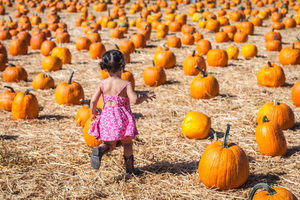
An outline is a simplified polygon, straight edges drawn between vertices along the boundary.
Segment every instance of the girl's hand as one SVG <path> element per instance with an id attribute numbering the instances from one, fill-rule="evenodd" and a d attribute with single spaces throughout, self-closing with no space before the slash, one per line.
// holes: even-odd
<path id="1" fill-rule="evenodd" d="M 91 120 L 93 121 L 94 120 L 97 118 L 97 114 L 92 114 Z"/>
<path id="2" fill-rule="evenodd" d="M 149 96 L 147 95 L 143 95 L 143 100 L 147 102 L 147 104 L 150 100 L 151 101 L 156 98 L 156 95 L 154 94 Z"/>

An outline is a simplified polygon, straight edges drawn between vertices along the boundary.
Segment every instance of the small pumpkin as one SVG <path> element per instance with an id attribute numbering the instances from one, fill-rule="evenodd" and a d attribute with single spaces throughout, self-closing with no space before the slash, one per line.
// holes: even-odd
<path id="1" fill-rule="evenodd" d="M 215 39 L 217 43 L 221 43 L 228 42 L 230 40 L 227 33 L 225 32 L 217 32 L 215 36 Z"/>
<path id="2" fill-rule="evenodd" d="M 190 139 L 203 139 L 208 137 L 210 131 L 211 125 L 211 119 L 207 116 L 206 115 L 199 112 L 189 112 L 185 117 L 185 118 L 182 125 L 182 134 Z"/>
<path id="3" fill-rule="evenodd" d="M 121 52 L 126 52 L 133 53 L 135 51 L 135 47 L 133 42 L 129 40 L 124 40 L 120 43 L 119 47 Z"/>
<path id="4" fill-rule="evenodd" d="M 270 87 L 277 87 L 281 86 L 285 84 L 285 75 L 283 69 L 279 66 L 275 64 L 271 64 L 271 62 L 268 62 L 268 64 L 262 67 L 259 71 L 257 75 L 257 81 L 259 85 Z"/>
<path id="5" fill-rule="evenodd" d="M 84 127 L 87 120 L 91 118 L 92 114 L 89 106 L 90 102 L 91 101 L 83 100 L 81 101 L 83 105 L 77 112 L 76 115 L 75 120 L 77 124 L 78 125 Z M 87 105 L 84 105 L 85 104 Z"/>
<path id="6" fill-rule="evenodd" d="M 226 51 L 222 49 L 212 49 L 208 51 L 207 56 L 207 62 L 209 66 L 220 67 L 226 67 L 228 63 L 228 56 Z"/>
<path id="7" fill-rule="evenodd" d="M 287 105 L 283 103 L 280 103 L 275 100 L 274 102 L 269 102 L 262 106 L 257 115 L 256 121 L 259 123 L 261 122 L 263 117 L 266 116 L 269 120 L 274 121 L 278 123 L 282 129 L 282 130 L 286 130 L 291 128 L 294 126 L 295 120 L 294 113 L 291 108 Z"/>
<path id="8" fill-rule="evenodd" d="M 164 84 L 166 81 L 166 75 L 163 67 L 159 67 L 155 66 L 154 61 L 153 62 L 153 66 L 150 66 L 146 67 L 143 73 L 143 79 L 145 84 L 151 86 L 158 86 Z"/>
<path id="9" fill-rule="evenodd" d="M 227 48 L 226 51 L 228 55 L 228 60 L 232 60 L 233 58 L 233 60 L 238 59 L 239 54 L 239 50 L 238 48 L 234 46 L 231 46 Z"/>
<path id="10" fill-rule="evenodd" d="M 280 200 L 278 199 L 287 200 L 297 200 L 297 197 L 291 193 L 291 192 L 284 188 L 278 187 L 280 188 L 273 188 L 268 185 L 269 184 L 263 183 L 259 183 L 255 185 L 252 190 L 249 197 L 249 200 L 266 200 L 264 199 L 273 200 Z M 258 189 L 259 189 L 262 188 L 265 190 L 255 194 Z"/>
<path id="11" fill-rule="evenodd" d="M 296 107 L 299 107 L 300 105 L 300 81 L 298 81 L 293 85 L 292 89 L 291 96 L 293 103 Z"/>
<path id="12" fill-rule="evenodd" d="M 25 69 L 22 67 L 18 65 L 17 66 L 13 64 L 9 64 L 5 69 L 3 73 L 3 78 L 5 82 L 12 82 L 27 81 L 28 75 Z"/>
<path id="13" fill-rule="evenodd" d="M 46 35 L 42 32 L 38 32 L 40 33 L 33 34 L 31 37 L 30 41 L 30 45 L 33 50 L 37 50 L 41 48 L 41 44 L 46 40 Z"/>
<path id="14" fill-rule="evenodd" d="M 256 45 L 252 44 L 246 44 L 248 45 L 244 45 L 242 48 L 242 52 L 241 50 L 243 56 L 245 59 L 252 58 L 257 56 L 257 52 L 258 52 Z"/>
<path id="15" fill-rule="evenodd" d="M 230 127 L 230 125 L 227 125 L 227 129 L 225 133 L 224 140 L 223 142 L 219 141 L 210 144 L 204 151 L 202 155 L 199 163 L 198 172 L 200 179 L 204 185 L 210 188 L 216 188 L 221 190 L 225 190 L 237 188 L 244 184 L 247 180 L 249 175 L 249 162 L 247 156 L 243 150 L 237 145 L 233 143 L 228 143 L 228 138 Z"/>
<path id="16" fill-rule="evenodd" d="M 42 69 L 46 71 L 56 71 L 62 69 L 62 65 L 63 65 L 62 61 L 59 57 L 55 56 L 48 56 L 44 58 L 42 62 Z"/>
<path id="17" fill-rule="evenodd" d="M 162 67 L 166 69 L 173 68 L 175 66 L 176 62 L 176 58 L 175 54 L 171 51 L 170 51 L 168 47 L 163 46 L 163 48 L 155 53 L 154 60 L 155 66 L 160 67 Z"/>
<path id="18" fill-rule="evenodd" d="M 10 112 L 12 108 L 12 104 L 14 99 L 18 92 L 19 91 L 15 91 L 12 87 L 6 86 L 3 87 L 8 88 L 8 90 L 3 91 L 0 96 L 0 108 L 2 109 Z"/>
<path id="19" fill-rule="evenodd" d="M 207 74 L 199 68 L 197 67 L 201 74 L 195 77 L 192 81 L 190 87 L 190 92 L 192 97 L 196 99 L 209 99 L 219 95 L 219 85 L 217 79 L 213 76 L 209 74 Z"/>
<path id="20" fill-rule="evenodd" d="M 185 45 L 193 45 L 195 41 L 195 39 L 193 35 L 189 33 L 184 33 L 182 37 L 182 44 Z"/>
<path id="21" fill-rule="evenodd" d="M 16 38 L 12 40 L 11 41 L 9 47 L 9 54 L 13 56 L 26 55 L 28 51 L 28 47 L 26 41 L 23 39 Z"/>
<path id="22" fill-rule="evenodd" d="M 239 32 L 239 31 L 235 33 L 233 38 L 234 42 L 239 43 L 244 43 L 248 41 L 248 34 L 247 34 L 243 32 Z"/>
<path id="23" fill-rule="evenodd" d="M 197 43 L 197 51 L 199 55 L 206 55 L 211 48 L 212 48 L 211 45 L 210 41 L 208 40 L 206 40 L 202 39 L 204 40 L 199 40 Z"/>
<path id="24" fill-rule="evenodd" d="M 41 50 L 41 54 L 44 56 L 49 56 L 50 52 L 51 54 L 52 49 L 56 47 L 56 43 L 53 41 L 49 40 L 45 40 L 41 45 L 40 50 Z"/>
<path id="25" fill-rule="evenodd" d="M 293 65 L 300 64 L 300 50 L 295 48 L 293 43 L 292 47 L 286 47 L 282 49 L 281 50 L 279 54 L 279 62 L 283 65 Z"/>
<path id="26" fill-rule="evenodd" d="M 167 38 L 167 47 L 172 48 L 181 48 L 181 39 L 179 37 L 173 36 L 171 36 Z"/>
<path id="27" fill-rule="evenodd" d="M 38 101 L 35 95 L 29 92 L 33 89 L 28 89 L 24 92 L 19 92 L 15 97 L 12 104 L 12 108 L 11 112 L 13 120 L 22 119 L 34 119 L 38 117 L 39 111 Z"/>
<path id="28" fill-rule="evenodd" d="M 56 47 L 52 49 L 52 51 L 51 56 L 55 56 L 59 57 L 62 61 L 63 64 L 70 64 L 72 59 L 72 57 L 71 53 L 69 49 L 65 47 Z"/>
<path id="29" fill-rule="evenodd" d="M 285 138 L 283 133 L 280 127 L 277 123 L 273 121 L 269 121 L 267 117 L 265 116 L 264 116 L 261 123 L 259 123 L 256 129 L 256 142 L 259 150 L 262 154 L 270 156 L 282 156 L 286 154 L 287 150 L 287 146 Z"/>
<path id="30" fill-rule="evenodd" d="M 84 92 L 82 87 L 79 83 L 72 81 L 72 76 L 73 78 L 74 71 L 72 71 L 68 81 L 64 81 L 58 85 L 57 86 L 55 92 L 55 94 L 56 102 L 61 105 L 63 104 L 72 105 L 77 105 L 81 104 L 80 100 L 83 99 L 84 99 Z"/>
<path id="31" fill-rule="evenodd" d="M 104 45 L 100 42 L 95 42 L 91 44 L 89 48 L 90 55 L 92 59 L 101 59 L 103 55 L 106 51 L 106 49 Z"/>
<path id="32" fill-rule="evenodd" d="M 146 37 L 142 34 L 138 33 L 133 35 L 130 37 L 130 40 L 134 43 L 135 49 L 142 48 L 144 48 L 146 45 Z"/>
<path id="33" fill-rule="evenodd" d="M 44 90 L 54 88 L 54 80 L 49 74 L 41 73 L 37 75 L 33 80 L 32 85 L 33 89 L 39 89 Z"/>
<path id="34" fill-rule="evenodd" d="M 197 75 L 199 74 L 199 70 L 195 68 L 198 67 L 205 72 L 206 70 L 206 63 L 203 57 L 195 53 L 195 51 L 194 50 L 192 54 L 187 56 L 184 61 L 183 66 L 183 68 L 184 74 L 189 75 Z"/>
<path id="35" fill-rule="evenodd" d="M 92 147 L 96 147 L 100 145 L 103 142 L 100 140 L 94 139 L 96 138 L 88 133 L 88 132 L 91 128 L 91 122 L 92 122 L 91 118 L 87 120 L 84 126 L 83 132 L 83 136 L 84 140 L 88 146 Z"/>
<path id="36" fill-rule="evenodd" d="M 75 43 L 76 49 L 78 51 L 85 50 L 89 50 L 89 48 L 91 44 L 91 42 L 88 38 L 84 37 L 81 37 L 77 39 Z"/>

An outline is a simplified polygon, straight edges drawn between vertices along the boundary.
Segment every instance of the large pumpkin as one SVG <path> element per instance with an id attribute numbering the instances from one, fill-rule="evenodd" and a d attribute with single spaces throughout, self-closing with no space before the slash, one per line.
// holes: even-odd
<path id="1" fill-rule="evenodd" d="M 270 156 L 281 156 L 285 155 L 287 150 L 287 146 L 285 138 L 283 133 L 279 125 L 274 121 L 269 121 L 267 117 L 265 116 L 264 115 L 262 122 L 258 124 L 258 125 L 256 129 L 256 141 L 259 150 L 262 154 Z"/>
<path id="2" fill-rule="evenodd" d="M 164 67 L 162 68 L 168 69 L 174 67 L 176 63 L 176 58 L 175 54 L 166 47 L 163 47 L 161 50 L 156 52 L 154 58 L 154 60 L 155 66 L 160 67 Z"/>
<path id="3" fill-rule="evenodd" d="M 34 95 L 30 93 L 30 89 L 28 89 L 24 92 L 20 92 L 16 95 L 12 104 L 12 109 L 11 111 L 13 120 L 22 119 L 34 119 L 38 117 L 39 111 L 38 101 L 35 95 Z"/>
<path id="4" fill-rule="evenodd" d="M 70 76 L 68 81 L 65 81 L 61 83 L 56 87 L 55 94 L 56 102 L 61 105 L 62 104 L 72 105 L 77 105 L 81 104 L 80 100 L 83 99 L 84 99 L 84 92 L 82 87 L 79 83 L 72 81 L 72 76 L 73 78 L 74 71 L 73 71 Z"/>
<path id="5" fill-rule="evenodd" d="M 297 197 L 292 194 L 291 192 L 286 189 L 280 187 L 278 188 L 273 188 L 268 185 L 269 184 L 263 183 L 259 183 L 255 185 L 252 190 L 249 197 L 249 200 L 297 200 Z M 259 192 L 256 194 L 255 194 L 258 189 L 259 189 L 262 188 L 265 190 Z"/>
<path id="6" fill-rule="evenodd" d="M 276 101 L 272 102 L 269 102 L 262 106 L 257 115 L 257 120 L 256 118 L 258 125 L 262 120 L 265 115 L 269 120 L 277 122 L 283 130 L 286 130 L 293 127 L 295 122 L 295 119 L 294 114 L 291 108 L 287 105 L 283 103 L 280 103 Z"/>
<path id="7" fill-rule="evenodd" d="M 18 92 L 13 89 L 14 88 L 7 86 L 3 86 L 9 89 L 4 91 L 3 91 L 0 96 L 0 108 L 10 112 L 11 110 L 13 101 Z"/>
<path id="8" fill-rule="evenodd" d="M 219 86 L 218 82 L 215 77 L 209 74 L 205 74 L 199 67 L 198 70 L 202 73 L 193 79 L 191 84 L 190 87 L 190 92 L 192 97 L 196 99 L 209 99 L 214 97 L 218 95 L 219 93 Z"/>
<path id="9" fill-rule="evenodd" d="M 293 103 L 296 107 L 299 107 L 300 105 L 300 81 L 297 82 L 293 85 L 291 95 Z"/>
<path id="10" fill-rule="evenodd" d="M 68 48 L 64 47 L 57 47 L 53 48 L 51 55 L 51 56 L 55 56 L 59 57 L 62 61 L 63 64 L 70 64 L 71 62 L 72 57 L 71 53 Z"/>
<path id="11" fill-rule="evenodd" d="M 99 146 L 102 142 L 102 141 L 95 139 L 95 137 L 90 135 L 88 132 L 91 128 L 91 118 L 87 120 L 84 126 L 83 132 L 83 136 L 84 140 L 88 146 L 93 147 Z"/>
<path id="12" fill-rule="evenodd" d="M 205 73 L 206 71 L 206 63 L 203 57 L 195 53 L 195 51 L 194 50 L 192 54 L 187 56 L 184 61 L 183 66 L 183 68 L 184 74 L 189 75 L 197 75 L 199 74 L 199 70 L 195 68 L 198 67 L 204 71 Z"/>
<path id="13" fill-rule="evenodd" d="M 210 188 L 216 188 L 221 190 L 225 190 L 237 188 L 244 184 L 247 181 L 249 173 L 249 164 L 247 156 L 241 147 L 235 144 L 227 142 L 230 128 L 227 124 L 227 129 L 224 138 L 224 142 L 218 141 L 213 143 L 208 146 L 203 153 L 200 160 L 198 170 L 199 177 L 203 184 Z"/>
<path id="14" fill-rule="evenodd" d="M 268 64 L 262 67 L 259 71 L 257 75 L 257 81 L 259 85 L 270 87 L 277 87 L 281 86 L 285 84 L 285 75 L 283 69 L 279 66 L 275 64 L 271 64 L 269 61 Z"/>
<path id="15" fill-rule="evenodd" d="M 191 139 L 203 139 L 207 137 L 208 137 L 210 131 L 211 123 L 211 119 L 205 115 L 199 112 L 189 112 L 185 117 L 182 127 L 182 134 L 187 137 Z"/>

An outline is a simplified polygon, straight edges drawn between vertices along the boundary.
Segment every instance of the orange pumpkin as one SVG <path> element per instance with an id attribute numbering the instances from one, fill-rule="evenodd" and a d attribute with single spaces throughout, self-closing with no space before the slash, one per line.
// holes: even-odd
<path id="1" fill-rule="evenodd" d="M 199 55 L 206 55 L 211 48 L 211 44 L 209 40 L 206 40 L 202 39 L 204 40 L 199 40 L 197 43 L 197 51 Z"/>
<path id="2" fill-rule="evenodd" d="M 33 89 L 39 89 L 44 90 L 54 88 L 54 80 L 49 74 L 41 73 L 37 75 L 33 80 L 32 85 Z"/>
<path id="3" fill-rule="evenodd" d="M 286 47 L 282 49 L 281 50 L 279 54 L 279 62 L 283 65 L 293 65 L 300 64 L 300 50 L 295 48 L 294 47 L 294 43 L 292 47 Z"/>
<path id="4" fill-rule="evenodd" d="M 103 141 L 99 140 L 95 139 L 95 137 L 90 135 L 88 132 L 91 128 L 91 121 L 92 123 L 91 119 L 88 119 L 85 124 L 84 127 L 83 132 L 83 136 L 84 140 L 88 146 L 93 147 L 99 146 L 102 142 Z"/>
<path id="5" fill-rule="evenodd" d="M 156 67 L 153 61 L 153 66 L 150 66 L 146 67 L 143 73 L 143 79 L 145 84 L 151 86 L 158 86 L 164 84 L 166 81 L 166 75 L 163 67 Z"/>
<path id="6" fill-rule="evenodd" d="M 19 91 L 15 91 L 12 87 L 6 86 L 3 87 L 8 88 L 8 90 L 3 91 L 0 96 L 0 108 L 2 109 L 10 112 L 12 108 L 12 104 L 14 99 L 18 92 Z"/>
<path id="7" fill-rule="evenodd" d="M 185 117 L 185 118 L 182 125 L 182 134 L 190 139 L 203 139 L 208 137 L 210 131 L 211 123 L 211 119 L 205 115 L 199 112 L 189 112 Z"/>
<path id="8" fill-rule="evenodd" d="M 174 67 L 176 63 L 176 58 L 175 54 L 166 47 L 162 46 L 164 47 L 159 51 L 156 52 L 154 58 L 154 62 L 156 67 L 162 67 L 166 69 L 168 69 Z"/>
<path id="9" fill-rule="evenodd" d="M 197 67 L 206 72 L 206 63 L 203 57 L 195 53 L 195 51 L 194 50 L 192 54 L 187 56 L 184 61 L 183 66 L 183 68 L 184 74 L 189 75 L 197 75 L 199 74 L 199 70 L 195 67 Z"/>
<path id="10" fill-rule="evenodd" d="M 257 81 L 259 85 L 270 87 L 277 87 L 281 86 L 285 84 L 285 75 L 283 69 L 279 66 L 275 64 L 271 64 L 269 61 L 268 64 L 262 67 L 259 71 L 257 75 Z"/>
<path id="11" fill-rule="evenodd" d="M 208 51 L 207 56 L 207 62 L 209 66 L 213 66 L 215 67 L 217 66 L 222 67 L 226 67 L 228 63 L 228 56 L 226 51 L 222 49 L 212 49 Z"/>
<path id="12" fill-rule="evenodd" d="M 300 105 L 300 81 L 297 82 L 293 85 L 291 95 L 293 103 L 296 107 L 299 107 Z"/>

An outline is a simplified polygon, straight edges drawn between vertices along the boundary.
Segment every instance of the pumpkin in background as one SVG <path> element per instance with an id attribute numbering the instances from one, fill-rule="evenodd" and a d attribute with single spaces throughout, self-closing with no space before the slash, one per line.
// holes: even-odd
<path id="1" fill-rule="evenodd" d="M 281 156 L 285 155 L 287 150 L 287 146 L 285 138 L 280 126 L 275 122 L 273 121 L 269 121 L 267 117 L 265 116 L 264 116 L 261 123 L 259 123 L 256 129 L 256 142 L 259 150 L 262 154 L 270 156 Z"/>
<path id="2" fill-rule="evenodd" d="M 282 49 L 281 50 L 279 54 L 279 62 L 283 65 L 293 65 L 300 64 L 300 50 L 295 48 L 294 47 L 294 43 L 292 47 L 286 47 Z"/>
<path id="3" fill-rule="evenodd" d="M 52 51 L 51 56 L 55 56 L 59 57 L 62 61 L 63 64 L 70 64 L 71 62 L 72 57 L 71 53 L 69 49 L 65 47 L 56 47 L 52 49 Z"/>
<path id="4" fill-rule="evenodd" d="M 226 51 L 228 56 L 228 60 L 237 59 L 238 59 L 239 51 L 239 49 L 238 48 L 234 46 L 231 46 L 227 48 Z"/>
<path id="5" fill-rule="evenodd" d="M 30 93 L 30 90 L 32 90 L 32 89 L 28 89 L 24 92 L 19 92 L 15 97 L 12 104 L 12 108 L 11 112 L 13 120 L 22 119 L 34 119 L 38 117 L 39 111 L 38 101 L 35 95 Z"/>
<path id="6" fill-rule="evenodd" d="M 37 50 L 41 48 L 41 44 L 46 40 L 46 35 L 44 33 L 39 31 L 38 33 L 32 35 L 30 41 L 30 45 L 33 50 Z"/>
<path id="7" fill-rule="evenodd" d="M 130 54 L 134 52 L 135 51 L 135 47 L 133 42 L 129 40 L 124 40 L 120 43 L 119 47 L 121 52 L 129 52 Z"/>
<path id="8" fill-rule="evenodd" d="M 106 51 L 106 49 L 104 45 L 100 42 L 95 42 L 91 44 L 89 48 L 90 55 L 92 59 L 101 59 L 103 55 Z"/>
<path id="9" fill-rule="evenodd" d="M 150 66 L 146 67 L 143 73 L 143 79 L 145 84 L 151 86 L 158 86 L 164 84 L 166 81 L 166 74 L 163 67 L 159 67 L 155 66 L 154 62 L 153 61 L 153 66 Z"/>
<path id="10" fill-rule="evenodd" d="M 181 39 L 179 37 L 173 36 L 171 36 L 167 38 L 167 47 L 172 48 L 181 48 L 182 44 L 181 43 Z"/>
<path id="11" fill-rule="evenodd" d="M 300 105 L 300 81 L 297 82 L 293 85 L 291 95 L 293 103 L 296 107 L 299 107 Z"/>
<path id="12" fill-rule="evenodd" d="M 203 57 L 195 53 L 195 51 L 194 50 L 192 54 L 187 56 L 184 61 L 183 66 L 183 68 L 184 74 L 189 75 L 197 75 L 199 74 L 199 70 L 195 67 L 197 67 L 206 72 L 206 63 Z"/>
<path id="13" fill-rule="evenodd" d="M 26 55 L 28 50 L 28 47 L 26 41 L 22 39 L 16 38 L 12 40 L 11 41 L 9 47 L 9 54 L 13 56 L 24 55 Z"/>
<path id="14" fill-rule="evenodd" d="M 5 69 L 3 72 L 3 78 L 5 82 L 12 82 L 27 81 L 28 74 L 27 74 L 26 70 L 22 67 L 18 65 L 17 66 L 13 64 L 9 64 Z"/>
<path id="15" fill-rule="evenodd" d="M 259 183 L 255 185 L 252 190 L 249 197 L 249 200 L 286 200 L 297 200 L 297 197 L 292 194 L 291 192 L 286 189 L 280 187 L 278 188 L 273 188 L 268 185 L 269 184 L 263 183 Z M 265 190 L 259 192 L 256 194 L 255 194 L 258 189 L 259 189 L 262 188 Z"/>
<path id="16" fill-rule="evenodd" d="M 189 112 L 185 117 L 182 127 L 182 134 L 187 137 L 191 139 L 203 139 L 208 137 L 210 131 L 211 125 L 211 119 L 205 115 L 199 112 Z"/>
<path id="17" fill-rule="evenodd" d="M 8 88 L 8 90 L 3 91 L 0 96 L 0 108 L 2 109 L 10 112 L 11 110 L 13 101 L 18 92 L 19 91 L 15 91 L 12 87 L 6 86 L 3 87 Z"/>
<path id="18" fill-rule="evenodd" d="M 54 88 L 54 80 L 49 74 L 41 73 L 39 74 L 33 79 L 32 84 L 33 89 L 39 89 L 44 90 Z"/>
<path id="19" fill-rule="evenodd" d="M 59 57 L 55 56 L 48 56 L 44 58 L 42 62 L 42 69 L 46 71 L 56 71 L 62 69 L 62 65 L 63 65 L 62 61 Z"/>
<path id="20" fill-rule="evenodd" d="M 146 37 L 142 34 L 138 33 L 133 35 L 130 37 L 130 40 L 134 43 L 135 49 L 142 48 L 144 48 L 146 45 Z"/>
<path id="21" fill-rule="evenodd" d="M 92 147 L 96 147 L 100 145 L 103 142 L 94 138 L 96 137 L 90 135 L 88 132 L 91 128 L 91 118 L 87 120 L 84 126 L 83 133 L 84 140 L 88 146 Z"/>
<path id="22" fill-rule="evenodd" d="M 7 66 L 6 63 L 7 65 L 8 60 L 7 56 L 1 53 L 0 54 L 0 71 L 4 71 Z"/>
<path id="23" fill-rule="evenodd" d="M 209 99 L 219 95 L 219 86 L 218 82 L 215 77 L 209 74 L 205 74 L 199 67 L 198 69 L 201 73 L 201 74 L 195 77 L 192 81 L 190 87 L 190 92 L 192 97 L 196 99 Z"/>
<path id="24" fill-rule="evenodd" d="M 269 102 L 262 106 L 257 115 L 256 121 L 257 121 L 258 125 L 262 120 L 265 115 L 270 121 L 274 121 L 278 123 L 282 129 L 282 130 L 286 130 L 291 128 L 294 126 L 295 120 L 294 114 L 291 108 L 287 105 L 283 103 L 280 103 L 275 100 L 274 102 Z"/>
<path id="25" fill-rule="evenodd" d="M 267 41 L 265 47 L 267 51 L 279 51 L 283 48 L 282 47 L 281 41 L 277 40 L 269 40 L 271 41 Z"/>
<path id="26" fill-rule="evenodd" d="M 84 99 L 84 92 L 82 87 L 79 83 L 72 81 L 72 76 L 73 78 L 74 71 L 72 71 L 68 81 L 64 81 L 58 85 L 57 86 L 55 92 L 55 94 L 56 102 L 61 105 L 63 104 L 72 105 L 77 105 L 81 104 L 80 100 L 83 99 Z"/>
<path id="27" fill-rule="evenodd" d="M 131 72 L 124 70 L 124 71 L 121 75 L 121 79 L 131 82 L 132 87 L 135 88 L 135 80 L 133 74 Z"/>
<path id="28" fill-rule="evenodd" d="M 81 100 L 82 104 L 87 104 L 85 105 L 84 105 L 77 111 L 75 119 L 77 124 L 78 125 L 84 127 L 87 120 L 91 118 L 92 114 L 89 106 L 90 102 L 90 101 L 85 100 Z"/>
<path id="29" fill-rule="evenodd" d="M 56 47 L 56 43 L 54 41 L 46 40 L 41 44 L 40 51 L 41 49 L 41 54 L 44 56 L 49 56 L 52 50 L 52 49 Z"/>
<path id="30" fill-rule="evenodd" d="M 84 50 L 89 50 L 90 44 L 91 46 L 91 42 L 88 38 L 84 37 L 81 37 L 77 39 L 75 45 L 77 51 Z"/>
<path id="31" fill-rule="evenodd" d="M 283 69 L 279 66 L 275 64 L 271 64 L 271 62 L 268 62 L 268 64 L 262 67 L 259 71 L 257 75 L 257 81 L 259 85 L 270 87 L 277 87 L 281 86 L 285 84 L 285 75 Z"/>
<path id="32" fill-rule="evenodd" d="M 199 177 L 203 184 L 210 188 L 216 188 L 221 190 L 225 190 L 237 188 L 244 184 L 247 181 L 249 173 L 249 162 L 247 156 L 243 150 L 237 145 L 233 143 L 228 143 L 228 138 L 230 127 L 230 125 L 227 125 L 227 129 L 224 138 L 224 142 L 218 141 L 214 142 L 207 146 L 201 157 L 199 164 L 198 171 Z"/>
<path id="33" fill-rule="evenodd" d="M 197 51 L 199 55 L 206 55 L 211 48 L 211 44 L 210 41 L 206 40 L 202 39 L 204 40 L 199 40 L 197 43 Z"/>
<path id="34" fill-rule="evenodd" d="M 207 62 L 209 66 L 220 67 L 226 67 L 228 63 L 228 56 L 226 51 L 222 49 L 212 49 L 208 51 L 207 56 Z"/>
<path id="35" fill-rule="evenodd" d="M 239 43 L 244 43 L 248 41 L 248 34 L 247 34 L 243 32 L 239 32 L 239 31 L 235 33 L 233 37 L 234 42 Z"/>
<path id="36" fill-rule="evenodd" d="M 168 47 L 162 46 L 163 48 L 156 52 L 154 56 L 154 62 L 156 67 L 162 67 L 166 69 L 173 68 L 175 66 L 176 62 L 176 58 L 175 54 L 171 51 L 170 51 Z"/>
<path id="37" fill-rule="evenodd" d="M 241 51 L 244 58 L 246 59 L 256 57 L 258 52 L 257 47 L 253 44 L 246 44 L 248 45 L 244 45 L 242 48 L 242 51 Z"/>

